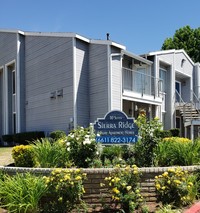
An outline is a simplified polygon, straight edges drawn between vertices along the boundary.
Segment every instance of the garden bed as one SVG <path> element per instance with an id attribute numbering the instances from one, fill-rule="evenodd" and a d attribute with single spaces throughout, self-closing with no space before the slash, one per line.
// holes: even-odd
<path id="1" fill-rule="evenodd" d="M 106 198 L 109 204 L 110 199 L 111 199 L 108 195 L 108 193 L 104 194 L 101 193 L 105 190 L 99 186 L 109 174 L 115 169 L 111 168 L 99 168 L 93 169 L 90 168 L 86 169 L 82 169 L 83 172 L 87 174 L 87 178 L 84 182 L 85 193 L 82 199 L 91 207 L 96 205 L 96 212 L 98 212 L 100 208 L 99 208 L 102 204 L 102 196 L 106 195 Z M 159 206 L 156 202 L 155 176 L 157 176 L 165 172 L 170 168 L 176 168 L 174 167 L 148 167 L 144 168 L 138 168 L 141 174 L 141 180 L 140 184 L 141 188 L 141 193 L 145 200 L 147 205 L 152 212 Z M 10 167 L 0 166 L 0 170 L 5 172 L 10 175 L 13 175 L 17 173 L 32 173 L 38 175 L 44 175 L 48 176 L 55 169 L 49 168 L 34 168 Z M 187 171 L 191 173 L 200 169 L 200 166 L 184 166 L 180 167 L 183 171 Z"/>

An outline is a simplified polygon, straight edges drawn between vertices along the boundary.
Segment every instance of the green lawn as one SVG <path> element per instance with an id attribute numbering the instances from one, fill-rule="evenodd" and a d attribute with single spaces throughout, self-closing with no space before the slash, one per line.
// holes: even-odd
<path id="1" fill-rule="evenodd" d="M 0 166 L 3 166 L 13 163 L 13 160 L 11 155 L 12 149 L 14 147 L 0 147 Z"/>

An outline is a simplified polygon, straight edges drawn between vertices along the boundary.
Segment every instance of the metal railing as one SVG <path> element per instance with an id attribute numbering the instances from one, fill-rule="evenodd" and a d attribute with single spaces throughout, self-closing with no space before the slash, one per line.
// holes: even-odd
<path id="1" fill-rule="evenodd" d="M 200 98 L 196 95 L 194 91 L 192 89 L 191 94 L 192 92 L 191 97 L 193 97 L 192 101 L 195 106 L 195 107 L 199 112 L 200 108 Z"/>
<path id="2" fill-rule="evenodd" d="M 153 76 L 143 73 L 143 72 L 130 69 L 126 68 L 123 68 L 123 90 L 127 90 L 139 93 L 142 95 L 146 94 L 147 95 L 152 95 L 156 97 L 160 97 L 163 83 L 162 84 L 162 80 Z"/>

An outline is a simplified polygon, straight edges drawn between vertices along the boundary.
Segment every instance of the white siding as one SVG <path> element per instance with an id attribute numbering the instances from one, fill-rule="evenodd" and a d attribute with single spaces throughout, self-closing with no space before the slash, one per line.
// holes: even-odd
<path id="1" fill-rule="evenodd" d="M 121 57 L 120 55 L 118 56 L 113 56 L 111 59 L 111 71 L 112 75 L 111 79 L 112 87 L 111 86 L 112 90 L 111 94 L 112 96 L 112 109 L 110 110 L 121 110 L 122 102 L 121 104 L 122 98 L 121 99 L 122 87 L 122 74 L 121 61 Z"/>

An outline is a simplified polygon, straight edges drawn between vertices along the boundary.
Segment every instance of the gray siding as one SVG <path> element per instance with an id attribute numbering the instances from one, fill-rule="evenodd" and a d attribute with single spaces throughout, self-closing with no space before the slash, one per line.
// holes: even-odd
<path id="1" fill-rule="evenodd" d="M 25 67 L 26 71 L 26 121 L 27 131 L 32 130 L 37 130 L 52 131 L 58 129 L 68 131 L 70 119 L 73 117 L 73 59 L 72 38 L 53 37 L 49 37 L 27 36 L 25 45 L 26 63 Z M 63 97 L 50 98 L 50 93 L 61 89 L 63 90 Z"/>
<path id="2" fill-rule="evenodd" d="M 15 33 L 6 33 L 0 32 L 0 66 L 4 66 L 5 64 L 10 62 L 15 59 L 16 61 L 17 45 L 17 34 Z"/>
<path id="3" fill-rule="evenodd" d="M 8 78 L 7 82 L 4 82 L 5 78 L 5 75 L 6 65 L 11 63 L 12 61 L 12 65 L 14 65 L 13 69 L 15 69 L 17 74 L 21 70 L 17 70 L 17 65 L 16 67 L 17 59 L 17 32 L 15 33 L 4 32 L 0 32 L 0 67 L 2 67 L 1 80 L 1 98 L 2 102 L 1 109 L 2 117 L 3 117 L 0 122 L 1 122 L 1 130 L 2 134 L 13 133 L 12 122 L 13 117 L 12 106 L 12 96 L 10 92 L 11 90 L 11 83 L 12 81 L 10 79 L 11 73 L 8 67 L 8 71 L 7 74 Z M 6 92 L 5 84 L 8 84 L 8 89 Z M 6 93 L 7 95 L 7 104 L 5 101 Z M 8 116 L 6 113 L 7 110 Z"/>
<path id="4" fill-rule="evenodd" d="M 77 101 L 76 99 L 77 107 L 77 125 L 80 126 L 88 127 L 89 125 L 89 114 L 90 110 L 89 101 L 89 51 L 89 44 L 77 39 L 76 42 L 76 77 L 77 97 Z"/>
<path id="5" fill-rule="evenodd" d="M 193 78 L 193 88 L 195 89 L 193 89 L 197 97 L 200 98 L 200 68 L 199 64 L 195 64 Z"/>
<path id="6" fill-rule="evenodd" d="M 2 135 L 3 131 L 2 132 L 3 128 L 3 69 L 0 69 L 0 137 Z"/>
<path id="7" fill-rule="evenodd" d="M 104 117 L 108 110 L 108 60 L 107 45 L 94 44 L 90 44 L 89 64 L 90 68 L 90 74 L 89 78 L 90 88 L 90 122 L 92 123 L 98 118 Z"/>

